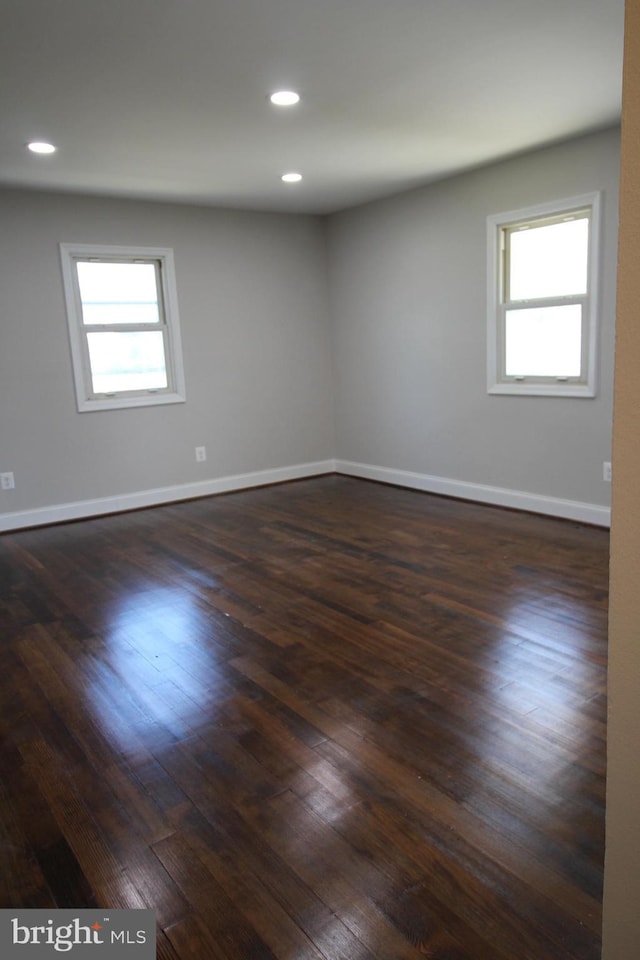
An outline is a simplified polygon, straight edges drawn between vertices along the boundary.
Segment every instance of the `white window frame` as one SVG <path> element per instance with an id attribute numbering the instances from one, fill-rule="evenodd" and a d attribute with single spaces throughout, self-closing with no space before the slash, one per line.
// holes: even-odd
<path id="1" fill-rule="evenodd" d="M 600 225 L 601 193 L 594 192 L 569 198 L 489 216 L 487 220 L 487 318 L 487 385 L 489 394 L 553 396 L 593 398 L 596 394 L 598 319 L 599 303 Z M 505 230 L 515 225 L 569 214 L 586 209 L 590 210 L 587 293 L 583 296 L 554 297 L 541 300 L 515 301 L 511 304 L 505 300 Z M 582 306 L 582 348 L 581 371 L 579 377 L 508 377 L 505 372 L 505 326 L 506 310 L 515 306 L 553 306 L 580 302 Z"/>
<path id="2" fill-rule="evenodd" d="M 177 293 L 173 252 L 170 248 L 115 246 L 84 244 L 60 243 L 60 251 L 77 407 L 79 412 L 97 411 L 185 402 L 186 398 Z M 158 289 L 162 303 L 160 325 L 163 333 L 168 386 L 164 389 L 131 391 L 111 394 L 94 393 L 92 383 L 88 346 L 87 333 L 100 329 L 99 325 L 84 325 L 76 262 L 88 259 L 99 260 L 151 262 L 157 266 Z M 118 324 L 116 329 L 123 331 L 141 328 L 134 325 Z"/>

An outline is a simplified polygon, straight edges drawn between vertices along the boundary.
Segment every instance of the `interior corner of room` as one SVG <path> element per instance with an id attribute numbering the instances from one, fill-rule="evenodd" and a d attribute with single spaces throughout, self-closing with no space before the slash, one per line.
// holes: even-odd
<path id="1" fill-rule="evenodd" d="M 603 0 L 584 4 L 591 46 L 559 42 L 574 37 L 578 3 L 515 5 L 493 0 L 477 31 L 461 29 L 472 8 L 463 0 L 442 4 L 442 27 L 456 38 L 456 75 L 444 68 L 437 30 L 411 30 L 421 4 L 376 2 L 193 4 L 193 10 L 241 33 L 243 58 L 219 29 L 191 33 L 193 75 L 179 54 L 190 18 L 171 2 L 135 5 L 64 2 L 57 13 L 42 0 L 9 0 L 6 24 L 40 36 L 25 55 L 4 40 L 4 65 L 12 77 L 0 98 L 20 136 L 0 138 L 0 328 L 0 590 L 11 678 L 4 719 L 11 734 L 0 820 L 19 841 L 9 848 L 9 868 L 20 867 L 14 902 L 95 901 L 95 888 L 127 906 L 160 903 L 162 947 L 168 957 L 193 955 L 193 943 L 214 943 L 200 920 L 214 901 L 216 923 L 247 950 L 306 955 L 332 960 L 334 924 L 341 931 L 341 956 L 407 955 L 518 957 L 520 930 L 530 931 L 526 956 L 562 960 L 569 917 L 573 960 L 597 960 L 602 938 L 603 960 L 636 960 L 640 935 L 640 777 L 639 422 L 640 5 L 626 0 L 623 123 L 597 87 L 598 25 L 609 55 L 617 43 L 613 9 Z M 487 297 L 497 271 L 487 261 L 487 232 L 511 213 L 594 197 L 599 247 L 588 384 L 521 387 L 519 373 L 497 384 Z M 165 251 L 174 272 L 181 369 L 171 402 L 119 403 L 81 398 L 69 306 L 75 295 L 64 256 L 88 248 Z M 308 88 L 278 101 L 251 87 L 259 50 L 296 50 L 272 14 L 275 6 L 287 17 L 296 11 L 318 54 L 297 63 L 326 84 L 328 109 L 340 144 L 362 104 L 362 149 L 374 160 L 381 143 L 409 164 L 370 185 L 358 152 L 349 190 L 305 207 L 303 190 L 314 181 L 292 155 L 247 199 L 235 114 L 246 112 L 252 132 L 295 147 L 291 131 L 322 113 Z M 395 143 L 410 85 L 401 68 L 409 48 L 437 68 L 425 117 L 446 119 L 437 136 L 417 123 L 401 147 Z M 87 138 L 80 158 L 56 179 L 41 173 L 66 153 L 43 141 L 52 102 L 64 100 L 66 132 L 80 146 L 79 103 L 89 130 L 98 130 L 93 97 L 108 107 L 100 148 Z M 356 575 L 362 608 L 348 611 L 316 510 L 346 526 L 360 502 L 373 534 L 345 540 L 345 582 Z M 231 73 L 203 145 L 189 140 L 174 85 L 210 118 L 212 93 L 200 82 L 215 45 Z M 435 529 L 443 536 L 434 563 L 460 562 L 473 598 L 474 556 L 499 611 L 459 596 L 455 574 L 446 585 L 412 563 Z M 192 660 L 189 671 L 152 645 L 174 610 L 170 583 L 186 570 L 193 578 L 184 608 Z M 211 163 L 223 156 L 238 190 L 216 193 L 161 184 L 180 153 L 215 187 Z M 277 877 L 264 854 L 278 837 L 259 807 L 264 797 L 283 836 L 297 815 L 317 839 L 318 874 L 293 823 L 289 862 Z M 426 760 L 416 727 L 409 764 L 401 751 L 416 705 L 437 747 L 442 781 L 434 790 L 412 764 Z M 520 144 L 439 169 L 439 151 L 463 151 L 455 128 L 472 130 L 482 149 L 495 136 L 524 130 Z M 157 567 L 162 602 L 156 606 L 141 529 L 155 547 L 154 511 L 128 512 L 167 504 L 168 545 Z M 497 750 L 488 788 L 463 739 L 469 730 L 481 757 L 484 725 L 514 759 L 516 790 Z M 92 161 L 126 167 L 140 128 L 150 137 L 125 190 L 92 181 Z M 420 813 L 418 837 L 433 853 L 435 894 L 403 823 L 396 785 Z M 574 119 L 568 119 L 544 60 L 553 48 L 558 78 L 574 70 L 591 84 L 587 97 L 574 81 Z M 459 92 L 489 94 L 500 87 L 505 107 L 489 134 Z M 73 47 L 81 73 L 59 88 L 37 61 L 55 52 Z M 510 589 L 527 579 L 541 528 L 547 552 L 521 610 L 509 622 Z M 519 82 L 546 98 L 550 121 L 529 138 Z M 222 745 L 217 797 L 202 771 L 212 758 L 188 724 L 192 722 Z M 348 110 L 324 46 L 335 42 L 355 88 Z M 529 701 L 524 658 L 513 675 L 499 643 L 517 660 L 526 648 L 540 674 L 539 699 Z M 127 756 L 129 729 L 116 704 L 143 726 L 151 752 Z M 513 14 L 516 40 L 544 21 L 540 43 L 524 57 L 518 42 L 500 44 Z M 228 870 L 248 822 L 260 839 L 237 874 Z M 101 608 L 92 611 L 82 541 L 88 530 Z M 430 494 L 422 541 L 416 546 L 413 518 L 422 511 L 401 487 Z M 452 691 L 465 688 L 465 724 L 438 713 Z M 244 490 L 235 506 L 230 497 L 199 540 L 210 496 Z M 551 742 L 559 760 L 546 783 L 538 784 L 535 762 Z M 520 524 L 523 542 L 493 567 L 492 536 L 502 545 Z M 374 735 L 400 751 L 379 781 Z M 301 601 L 291 583 L 299 556 L 308 561 L 309 594 Z M 195 801 L 152 754 L 157 745 L 197 792 Z M 47 567 L 24 547 L 31 537 L 53 568 L 66 533 L 54 591 Z M 101 756 L 109 761 L 96 818 L 90 808 Z M 263 562 L 260 517 L 267 517 L 277 560 Z M 331 583 L 326 607 L 312 591 L 315 563 Z M 518 805 L 533 782 L 540 791 L 526 828 Z M 437 608 L 439 647 L 422 627 L 428 604 Z M 393 578 L 397 573 L 408 606 L 394 623 Z M 107 620 L 116 637 L 108 670 L 100 660 Z M 223 838 L 210 812 L 229 787 Z M 459 751 L 448 780 L 445 741 L 455 727 Z M 134 664 L 143 672 L 150 706 L 136 700 Z M 474 719 L 490 686 L 498 714 Z M 208 684 L 235 702 L 218 717 Z M 565 777 L 574 778 L 577 816 L 561 795 Z M 126 575 L 119 581 L 118 552 L 135 540 Z M 373 847 L 360 846 L 360 809 L 367 813 Z M 344 852 L 339 871 L 324 850 L 327 836 Z M 517 727 L 531 749 L 522 762 L 510 737 Z M 450 621 L 457 621 L 461 655 L 446 648 Z M 101 580 L 101 543 L 109 550 L 113 581 Z M 143 53 L 159 68 L 157 77 L 135 73 Z M 408 678 L 417 637 L 425 672 Z M 603 56 L 598 63 L 615 88 L 619 67 Z M 104 86 L 93 59 L 98 47 L 110 70 Z M 347 19 L 351 34 L 332 30 L 328 12 Z M 123 607 L 111 621 L 110 594 L 122 588 Z M 127 632 L 142 602 L 135 653 Z M 449 896 L 456 897 L 456 931 L 447 930 Z M 352 682 L 362 695 L 363 713 L 351 712 Z M 478 554 L 466 551 L 465 529 L 472 522 Z M 67 607 L 65 576 L 70 570 L 77 593 Z M 532 602 L 542 633 L 527 634 Z M 561 640 L 549 659 L 540 635 Z M 233 528 L 232 554 L 215 541 Z M 381 553 L 399 543 L 397 569 Z M 561 578 L 568 591 L 548 617 Z M 380 72 L 377 102 L 363 95 Z M 457 519 L 445 538 L 441 509 Z M 389 830 L 400 853 L 385 859 Z M 308 665 L 319 685 L 306 697 Z M 248 569 L 245 597 L 232 589 Z M 555 698 L 553 718 L 543 716 L 549 692 Z M 372 650 L 379 675 L 365 675 Z M 153 148 L 168 150 L 155 171 Z M 311 649 L 327 633 L 329 652 Z M 330 474 L 309 484 L 275 485 Z M 168 136 L 163 105 L 174 110 Z M 400 84 L 385 90 L 384 70 Z M 582 595 L 576 622 L 572 590 Z M 19 107 L 36 104 L 23 123 Z M 171 511 L 184 509 L 184 530 Z M 274 596 L 274 614 L 259 605 Z M 162 689 L 173 698 L 165 716 Z"/>
<path id="2" fill-rule="evenodd" d="M 612 408 L 619 147 L 619 128 L 611 128 L 329 216 L 272 214 L 11 189 L 0 192 L 4 245 L 1 267 L 4 317 L 0 409 L 2 413 L 2 466 L 14 474 L 15 486 L 0 505 L 0 525 L 6 529 L 136 507 L 333 470 L 451 495 L 608 525 L 611 487 L 602 480 L 602 462 L 610 460 Z M 486 391 L 486 279 L 484 234 L 487 217 L 497 211 L 595 190 L 602 191 L 603 219 L 597 395 L 592 399 L 491 396 Z M 188 401 L 179 405 L 79 414 L 74 399 L 58 246 L 67 241 L 171 247 L 174 251 Z M 193 450 L 204 444 L 207 462 L 197 462 Z"/>

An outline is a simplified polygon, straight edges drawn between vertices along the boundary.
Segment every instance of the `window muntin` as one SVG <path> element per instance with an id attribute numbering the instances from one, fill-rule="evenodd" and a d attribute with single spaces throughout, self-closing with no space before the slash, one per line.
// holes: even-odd
<path id="1" fill-rule="evenodd" d="M 518 393 L 581 396 L 595 396 L 595 363 L 597 287 L 597 253 L 599 194 L 595 194 L 559 203 L 488 217 L 489 268 L 488 341 L 488 388 L 490 393 Z"/>
<path id="2" fill-rule="evenodd" d="M 184 383 L 172 251 L 153 248 L 125 248 L 77 246 L 62 244 L 61 251 L 75 384 L 79 412 L 184 401 Z"/>

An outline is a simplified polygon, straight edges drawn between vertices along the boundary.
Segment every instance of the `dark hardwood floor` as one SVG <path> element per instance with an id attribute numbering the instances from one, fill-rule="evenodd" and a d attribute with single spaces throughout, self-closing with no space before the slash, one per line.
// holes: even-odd
<path id="1" fill-rule="evenodd" d="M 599 955 L 604 816 L 606 631 L 608 534 L 605 530 L 464 503 L 335 475 L 150 510 L 0 536 L 0 614 L 2 906 L 151 907 L 158 912 L 158 956 L 167 960 L 312 960 L 595 960 Z"/>

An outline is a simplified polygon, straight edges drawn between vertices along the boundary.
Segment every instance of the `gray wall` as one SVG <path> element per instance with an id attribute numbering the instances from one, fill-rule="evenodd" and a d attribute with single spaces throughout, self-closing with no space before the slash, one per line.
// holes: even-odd
<path id="1" fill-rule="evenodd" d="M 0 471 L 14 471 L 17 489 L 0 493 L 0 515 L 334 459 L 607 506 L 610 486 L 602 481 L 602 460 L 610 460 L 619 134 L 616 128 L 324 219 L 17 191 L 0 191 Z M 488 396 L 486 392 L 486 215 L 598 189 L 603 190 L 603 269 L 599 387 L 596 399 Z M 187 404 L 79 414 L 75 405 L 58 247 L 59 242 L 172 246 L 175 255 L 187 389 Z M 207 446 L 208 462 L 195 464 L 194 446 Z"/>
<path id="2" fill-rule="evenodd" d="M 16 490 L 0 493 L 0 514 L 116 495 L 325 459 L 333 453 L 325 251 L 323 222 L 313 217 L 259 214 L 117 200 L 9 191 L 0 192 L 0 470 L 15 472 Z M 163 246 L 174 248 L 187 388 L 186 404 L 80 414 L 76 411 L 58 247 L 59 242 Z M 195 464 L 194 445 L 207 446 L 208 462 Z"/>
<path id="3" fill-rule="evenodd" d="M 619 152 L 618 128 L 556 146 L 337 215 L 330 220 L 329 239 L 333 337 L 336 456 L 340 459 L 607 506 L 610 487 L 602 481 L 602 461 L 610 460 Z M 593 400 L 486 395 L 486 216 L 595 190 L 603 190 L 603 272 L 598 396 Z"/>

